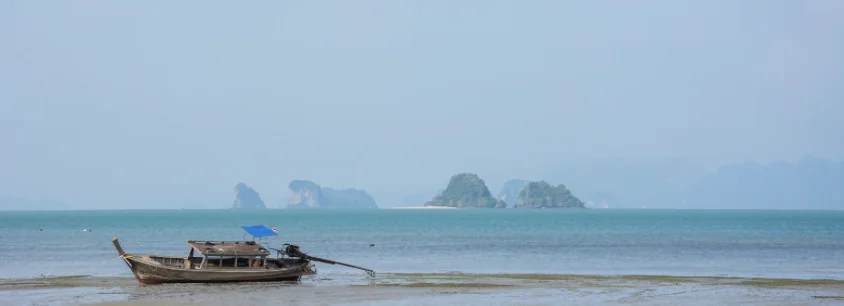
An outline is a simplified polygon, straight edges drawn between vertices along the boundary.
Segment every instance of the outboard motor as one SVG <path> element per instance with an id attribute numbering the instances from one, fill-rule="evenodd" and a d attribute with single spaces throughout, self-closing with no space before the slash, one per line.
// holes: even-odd
<path id="1" fill-rule="evenodd" d="M 362 270 L 366 272 L 373 277 L 375 276 L 375 271 L 365 268 L 357 266 L 330 260 L 312 256 L 302 253 L 299 246 L 290 244 L 284 244 L 284 254 L 290 257 L 294 257 L 335 265 L 340 265 Z"/>

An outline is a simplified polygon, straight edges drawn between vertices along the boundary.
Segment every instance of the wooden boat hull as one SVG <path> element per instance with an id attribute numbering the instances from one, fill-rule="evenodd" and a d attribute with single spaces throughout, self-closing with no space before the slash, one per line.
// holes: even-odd
<path id="1" fill-rule="evenodd" d="M 204 269 L 192 269 L 163 264 L 153 258 L 164 258 L 156 256 L 123 254 L 122 257 L 138 280 L 142 284 L 187 283 L 222 283 L 245 282 L 268 282 L 299 281 L 302 276 L 316 274 L 315 268 L 309 260 L 297 259 L 288 259 L 282 267 L 270 268 L 248 268 Z"/>

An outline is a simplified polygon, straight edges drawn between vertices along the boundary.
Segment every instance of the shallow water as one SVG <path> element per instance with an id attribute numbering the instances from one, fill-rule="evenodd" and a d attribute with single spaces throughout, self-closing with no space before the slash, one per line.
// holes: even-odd
<path id="1" fill-rule="evenodd" d="M 555 273 L 612 275 L 623 274 L 689 275 L 844 279 L 844 215 L 844 211 L 590 210 L 383 210 L 365 211 L 321 210 L 271 210 L 256 212 L 217 210 L 28 212 L 0 212 L 0 279 L 64 275 L 131 276 L 111 244 L 111 237 L 118 237 L 126 252 L 186 255 L 189 249 L 184 241 L 194 239 L 244 239 L 240 226 L 260 224 L 279 227 L 280 236 L 270 243 L 278 246 L 286 242 L 300 244 L 306 253 L 362 266 L 382 272 Z M 318 272 L 355 275 L 364 273 L 344 267 L 318 264 Z"/>
<path id="2" fill-rule="evenodd" d="M 0 305 L 84 305 L 97 304 L 131 306 L 149 305 L 261 305 L 281 303 L 287 305 L 443 305 L 559 305 L 562 299 L 568 304 L 585 305 L 831 305 L 844 301 L 844 281 L 829 280 L 753 279 L 715 277 L 556 275 L 519 274 L 382 274 L 376 277 L 335 276 L 331 274 L 309 277 L 298 283 L 179 284 L 157 285 L 138 285 L 129 277 L 64 277 L 21 280 L 0 280 Z"/>

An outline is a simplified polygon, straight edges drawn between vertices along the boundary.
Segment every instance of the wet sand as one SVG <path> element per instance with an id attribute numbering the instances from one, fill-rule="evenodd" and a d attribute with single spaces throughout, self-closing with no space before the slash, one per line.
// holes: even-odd
<path id="1" fill-rule="evenodd" d="M 130 306 L 153 305 L 260 305 L 266 304 L 305 305 L 558 305 L 772 305 L 844 305 L 844 280 L 813 280 L 713 277 L 645 276 L 617 276 L 510 274 L 472 274 L 450 273 L 422 274 L 396 274 L 378 274 L 375 278 L 358 275 L 319 275 L 307 278 L 298 283 L 202 284 L 139 285 L 134 278 L 109 278 L 80 276 L 8 280 L 0 280 L 0 305 L 111 305 Z"/>

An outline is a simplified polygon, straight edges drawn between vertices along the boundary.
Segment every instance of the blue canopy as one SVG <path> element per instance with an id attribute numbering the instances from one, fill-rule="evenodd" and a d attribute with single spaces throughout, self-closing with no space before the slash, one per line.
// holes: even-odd
<path id="1" fill-rule="evenodd" d="M 271 236 L 278 235 L 275 231 L 262 225 L 256 225 L 254 226 L 242 226 L 242 230 L 243 229 L 248 233 L 254 237 L 259 238 Z"/>

